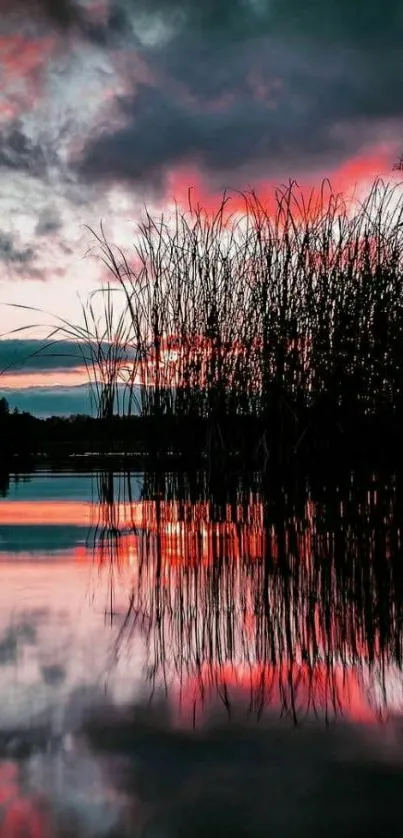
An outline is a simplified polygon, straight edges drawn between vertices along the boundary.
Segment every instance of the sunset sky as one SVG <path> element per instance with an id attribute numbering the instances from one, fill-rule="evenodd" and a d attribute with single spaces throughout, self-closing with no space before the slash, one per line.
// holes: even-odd
<path id="1" fill-rule="evenodd" d="M 403 146 L 403 109 L 401 97 L 403 10 L 398 0 L 382 4 L 373 0 L 304 0 L 73 0 L 0 0 L 0 262 L 0 370 L 24 355 L 26 346 L 14 343 L 41 336 L 46 329 L 10 334 L 12 330 L 28 324 L 53 323 L 54 318 L 7 307 L 6 303 L 37 307 L 79 323 L 80 300 L 105 279 L 105 270 L 86 253 L 93 242 L 85 224 L 97 228 L 102 218 L 109 239 L 129 249 L 143 205 L 158 212 L 176 199 L 185 201 L 190 184 L 204 200 L 213 201 L 224 188 L 265 190 L 295 177 L 300 184 L 316 184 L 327 175 L 337 190 L 371 182 L 376 175 L 397 178 L 391 169 Z M 71 357 L 39 359 L 32 368 L 14 368 L 3 375 L 0 384 L 10 403 L 40 414 L 88 411 L 88 398 L 83 373 Z"/>

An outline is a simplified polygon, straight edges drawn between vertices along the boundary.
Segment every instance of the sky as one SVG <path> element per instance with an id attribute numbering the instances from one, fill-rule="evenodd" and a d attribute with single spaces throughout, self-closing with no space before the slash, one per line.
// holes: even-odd
<path id="1" fill-rule="evenodd" d="M 86 224 L 97 230 L 102 219 L 109 240 L 130 250 L 144 205 L 157 214 L 175 200 L 185 203 L 190 185 L 204 201 L 215 201 L 224 189 L 256 189 L 260 194 L 295 177 L 299 184 L 315 184 L 328 175 L 337 190 L 372 181 L 378 175 L 393 177 L 392 167 L 403 148 L 403 105 L 401 96 L 403 9 L 399 1 L 353 0 L 201 0 L 0 0 L 0 336 L 0 371 L 19 358 L 24 341 L 43 336 L 58 317 L 81 323 L 80 301 L 105 280 L 105 270 L 90 249 L 94 241 Z M 89 403 L 83 369 L 60 357 L 57 364 L 47 357 L 33 369 L 8 369 L 0 378 L 0 396 L 7 392 L 10 403 L 39 414 L 87 412 Z M 43 308 L 47 315 L 14 306 Z M 14 332 L 28 325 L 36 328 Z"/>

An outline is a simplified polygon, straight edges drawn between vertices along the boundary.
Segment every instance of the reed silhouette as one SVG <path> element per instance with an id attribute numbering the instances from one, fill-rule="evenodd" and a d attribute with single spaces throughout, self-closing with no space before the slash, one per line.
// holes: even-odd
<path id="1" fill-rule="evenodd" d="M 147 211 L 138 226 L 132 259 L 109 242 L 103 228 L 93 232 L 95 252 L 110 272 L 111 282 L 83 303 L 83 324 L 73 325 L 59 317 L 48 338 L 77 341 L 91 383 L 97 415 L 107 421 L 117 414 L 142 420 L 132 426 L 133 444 L 138 437 L 150 452 L 208 452 L 210 460 L 235 454 L 260 464 L 286 461 L 305 452 L 308 457 L 339 448 L 349 453 L 376 448 L 392 450 L 398 444 L 403 411 L 401 380 L 403 367 L 402 190 L 378 179 L 363 202 L 335 194 L 327 180 L 307 197 L 294 182 L 273 192 L 265 205 L 254 192 L 242 194 L 243 208 L 231 213 L 231 196 L 226 193 L 215 215 L 189 200 L 189 210 L 154 217 Z"/>

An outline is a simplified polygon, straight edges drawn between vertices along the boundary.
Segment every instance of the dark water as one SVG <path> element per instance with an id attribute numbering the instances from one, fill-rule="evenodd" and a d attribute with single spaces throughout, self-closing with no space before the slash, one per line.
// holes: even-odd
<path id="1" fill-rule="evenodd" d="M 0 513 L 0 836 L 168 836 L 376 836 L 398 831 L 403 787 L 403 688 L 402 657 L 403 593 L 401 477 L 393 474 L 349 474 L 326 485 L 298 481 L 274 486 L 257 474 L 211 480 L 206 474 L 41 474 L 4 482 Z"/>

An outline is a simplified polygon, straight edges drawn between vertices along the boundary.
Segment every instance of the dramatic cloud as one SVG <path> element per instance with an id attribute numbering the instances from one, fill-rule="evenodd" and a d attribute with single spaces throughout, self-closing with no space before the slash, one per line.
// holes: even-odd
<path id="1" fill-rule="evenodd" d="M 46 174 L 48 166 L 57 162 L 57 152 L 45 142 L 34 142 L 27 135 L 19 123 L 15 122 L 0 133 L 0 168 L 6 168 L 16 171 L 22 171 L 40 177 Z"/>
<path id="2" fill-rule="evenodd" d="M 88 0 L 77 1 L 67 0 L 0 0 L 0 14 L 6 19 L 15 19 L 22 18 L 38 28 L 44 26 L 54 30 L 59 34 L 66 37 L 72 34 L 81 35 L 104 44 L 106 34 L 120 28 L 120 16 L 117 10 L 109 10 L 107 3 Z"/>
<path id="3" fill-rule="evenodd" d="M 244 1 L 195 4 L 190 2 L 136 2 L 120 4 L 132 16 L 137 37 L 144 37 L 140 52 L 154 79 L 147 85 L 133 81 L 133 93 L 121 98 L 119 125 L 105 127 L 88 142 L 77 170 L 89 179 L 132 181 L 142 187 L 162 188 L 171 167 L 194 164 L 211 182 L 239 186 L 242 182 L 326 170 L 382 140 L 396 142 L 403 132 L 403 111 L 400 94 L 400 40 L 403 33 L 403 16 L 398 3 L 392 3 L 387 15 L 378 4 L 324 2 L 318 15 L 316 5 L 287 2 L 261 3 Z"/>
<path id="4" fill-rule="evenodd" d="M 11 339 L 0 340 L 0 373 L 7 371 L 15 373 L 19 371 L 24 374 L 32 372 L 48 372 L 73 370 L 85 365 L 84 358 L 91 362 L 91 345 L 83 342 L 71 342 L 63 340 L 53 342 L 37 340 Z M 105 343 L 103 347 L 105 352 L 109 344 Z M 97 349 L 94 344 L 93 350 Z"/>
<path id="5" fill-rule="evenodd" d="M 77 114 L 65 123 L 59 113 L 57 126 L 40 135 L 18 119 L 7 124 L 0 139 L 0 166 L 27 171 L 41 178 L 53 167 L 84 183 L 134 183 L 144 192 L 163 192 L 172 170 L 192 166 L 214 187 L 249 185 L 254 182 L 334 169 L 353 155 L 384 141 L 394 148 L 403 129 L 403 115 L 400 100 L 400 46 L 403 20 L 399 3 L 391 2 L 387 15 L 376 3 L 325 2 L 318 15 L 316 4 L 299 4 L 294 0 L 226 0 L 195 3 L 191 0 L 113 0 L 104 3 L 71 1 L 55 4 L 48 1 L 0 3 L 7 21 L 19 15 L 24 24 L 41 22 L 43 38 L 57 38 L 59 59 L 54 61 L 45 86 L 45 97 L 57 89 L 68 102 L 74 71 L 67 56 L 74 55 L 74 65 L 90 54 L 107 57 L 109 69 L 98 64 L 98 75 L 108 71 L 111 86 L 104 100 L 97 91 L 98 113 L 94 111 L 89 132 L 81 122 L 78 113 L 85 103 L 80 96 L 88 78 L 74 84 Z M 90 68 L 82 62 L 82 74 Z"/>
<path id="6" fill-rule="evenodd" d="M 403 22 L 400 0 L 389 0 L 387 8 L 376 0 L 339 0 L 338 4 L 330 0 L 326 0 L 318 6 L 317 2 L 300 3 L 296 0 L 229 0 L 205 0 L 197 4 L 192 0 L 102 0 L 35 0 L 0 0 L 0 9 L 3 13 L 20 11 L 27 16 L 44 18 L 51 24 L 65 31 L 72 26 L 83 25 L 83 21 L 96 21 L 108 31 L 121 31 L 130 24 L 134 31 L 141 34 L 154 32 L 154 36 L 181 35 L 198 30 L 209 36 L 217 35 L 221 40 L 242 39 L 272 32 L 301 35 L 312 40 L 324 39 L 333 42 L 350 43 L 354 45 L 379 45 L 398 44 Z"/>
<path id="7" fill-rule="evenodd" d="M 56 233 L 63 227 L 63 221 L 56 207 L 46 207 L 41 211 L 36 225 L 35 232 L 37 236 L 44 236 Z"/>
<path id="8" fill-rule="evenodd" d="M 22 247 L 18 245 L 14 236 L 5 232 L 0 229 L 0 261 L 8 268 L 12 268 L 16 274 L 27 275 L 35 275 L 36 271 L 34 266 L 35 256 L 34 250 L 30 247 Z M 1 349 L 0 354 L 1 357 Z"/>
<path id="9" fill-rule="evenodd" d="M 64 30 L 81 19 L 82 13 L 81 4 L 73 2 L 70 0 L 42 0 L 0 0 L 0 11 L 2 15 L 6 15 L 22 13 L 25 16 L 32 16 L 33 20 L 43 19 Z"/>

